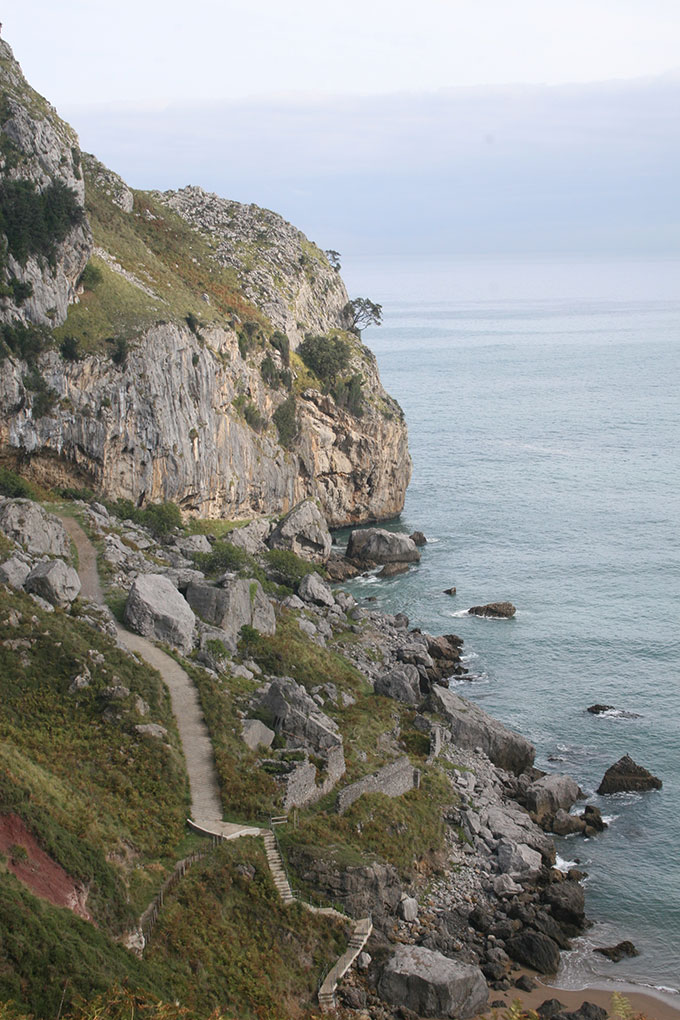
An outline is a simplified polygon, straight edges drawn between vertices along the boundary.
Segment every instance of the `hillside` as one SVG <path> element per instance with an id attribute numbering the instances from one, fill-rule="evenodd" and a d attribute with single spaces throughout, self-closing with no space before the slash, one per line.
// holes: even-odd
<path id="1" fill-rule="evenodd" d="M 402 411 L 381 386 L 374 357 L 348 325 L 348 296 L 340 277 L 321 250 L 275 213 L 218 198 L 194 187 L 176 193 L 132 192 L 118 176 L 79 150 L 76 134 L 25 81 L 8 45 L 0 40 L 2 91 L 0 158 L 0 230 L 7 244 L 0 264 L 1 292 L 0 458 L 45 485 L 86 486 L 110 498 L 130 498 L 139 504 L 172 500 L 190 515 L 236 519 L 259 513 L 282 513 L 304 498 L 318 499 L 329 522 L 338 525 L 390 518 L 401 510 L 411 470 Z M 315 359 L 306 353 L 305 340 L 315 345 Z"/>

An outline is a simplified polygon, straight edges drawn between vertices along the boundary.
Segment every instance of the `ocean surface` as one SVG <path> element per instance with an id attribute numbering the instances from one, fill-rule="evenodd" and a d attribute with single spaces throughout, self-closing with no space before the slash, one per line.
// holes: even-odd
<path id="1" fill-rule="evenodd" d="M 357 598 L 377 597 L 379 609 L 407 612 L 413 626 L 462 636 L 471 676 L 458 690 L 535 742 L 539 767 L 570 773 L 610 822 L 607 832 L 591 840 L 575 837 L 557 840 L 559 855 L 587 870 L 587 912 L 596 924 L 565 959 L 556 984 L 577 989 L 607 979 L 680 990 L 680 261 L 430 259 L 344 259 L 342 272 L 352 296 L 366 296 L 383 305 L 383 327 L 366 330 L 363 339 L 376 352 L 383 383 L 406 411 L 414 470 L 403 515 L 389 526 L 427 534 L 421 564 L 404 576 L 379 582 L 374 576 L 352 583 Z M 627 752 L 664 781 L 660 792 L 600 797 L 593 794 L 607 767 Z M 514 620 L 494 621 L 466 616 L 468 606 L 508 598 L 518 607 Z M 635 941 L 641 956 L 613 965 L 591 950 L 626 939 Z M 618 712 L 600 718 L 585 711 L 593 703 L 611 704 Z M 455 598 L 442 593 L 455 584 Z"/>

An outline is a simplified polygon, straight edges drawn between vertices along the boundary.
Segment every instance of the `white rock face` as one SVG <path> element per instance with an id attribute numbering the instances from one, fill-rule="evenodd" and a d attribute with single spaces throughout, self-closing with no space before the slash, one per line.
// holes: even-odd
<path id="1" fill-rule="evenodd" d="M 54 606 L 66 606 L 71 604 L 79 594 L 81 587 L 81 583 L 77 572 L 60 559 L 55 559 L 41 562 L 35 566 L 26 579 L 25 586 L 27 591 L 38 595 Z"/>
<path id="2" fill-rule="evenodd" d="M 166 576 L 155 574 L 143 574 L 136 579 L 131 588 L 125 608 L 125 620 L 132 630 L 142 635 L 168 644 L 186 654 L 192 649 L 196 622 L 192 609 Z"/>
<path id="3" fill-rule="evenodd" d="M 70 542 L 61 522 L 55 517 L 47 513 L 34 501 L 23 499 L 8 499 L 0 504 L 0 531 L 21 545 L 32 555 L 47 555 L 65 557 L 70 556 Z"/>

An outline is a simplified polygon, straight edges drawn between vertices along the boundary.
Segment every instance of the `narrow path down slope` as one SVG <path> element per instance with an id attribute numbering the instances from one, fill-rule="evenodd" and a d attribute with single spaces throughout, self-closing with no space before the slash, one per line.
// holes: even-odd
<path id="1" fill-rule="evenodd" d="M 190 678 L 177 662 L 148 640 L 117 624 L 119 642 L 159 671 L 170 692 L 172 706 L 184 752 L 190 785 L 192 822 L 196 828 L 228 838 L 248 834 L 259 835 L 259 828 L 223 822 L 219 786 L 216 772 L 212 745 L 195 688 Z M 99 604 L 105 603 L 97 571 L 96 550 L 78 522 L 73 518 L 64 516 L 60 518 L 78 552 L 82 595 Z"/>

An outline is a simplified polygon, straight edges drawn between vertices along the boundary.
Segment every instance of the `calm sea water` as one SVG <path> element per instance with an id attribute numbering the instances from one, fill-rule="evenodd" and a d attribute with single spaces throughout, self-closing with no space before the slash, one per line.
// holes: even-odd
<path id="1" fill-rule="evenodd" d="M 602 977 L 680 989 L 680 311 L 680 262 L 428 260 L 345 260 L 342 271 L 351 292 L 384 304 L 384 326 L 365 332 L 364 339 L 377 355 L 384 384 L 402 405 L 408 422 L 414 474 L 398 529 L 422 529 L 429 538 L 419 566 L 398 579 L 355 581 L 355 595 L 377 597 L 381 608 L 407 611 L 414 626 L 463 636 L 473 679 L 460 690 L 535 742 L 539 766 L 572 774 L 611 822 L 606 833 L 596 838 L 559 840 L 559 854 L 586 869 L 588 913 L 597 923 L 566 961 L 557 983 L 577 988 Z M 606 768 L 626 752 L 663 779 L 662 792 L 599 798 L 593 793 Z M 491 621 L 465 616 L 468 606 L 507 598 L 519 608 L 512 621 Z M 642 952 L 638 958 L 613 966 L 590 949 L 631 938 Z M 638 717 L 602 718 L 585 712 L 595 702 L 610 704 Z M 455 599 L 442 594 L 452 584 L 458 588 Z"/>

